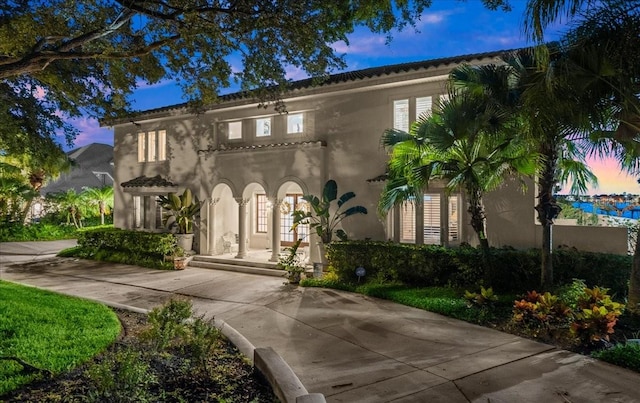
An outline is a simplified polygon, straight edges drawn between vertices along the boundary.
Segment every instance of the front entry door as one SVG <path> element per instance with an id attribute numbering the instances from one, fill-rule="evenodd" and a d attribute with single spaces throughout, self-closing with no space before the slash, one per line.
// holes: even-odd
<path id="1" fill-rule="evenodd" d="M 303 194 L 287 194 L 280 207 L 281 211 L 280 231 L 281 233 L 281 245 L 286 246 L 292 246 L 297 239 L 304 239 L 300 246 L 304 246 L 308 245 L 309 225 L 301 225 L 297 227 L 296 231 L 291 230 L 293 223 L 293 211 L 295 211 L 300 203 L 304 202 L 302 198 Z"/>

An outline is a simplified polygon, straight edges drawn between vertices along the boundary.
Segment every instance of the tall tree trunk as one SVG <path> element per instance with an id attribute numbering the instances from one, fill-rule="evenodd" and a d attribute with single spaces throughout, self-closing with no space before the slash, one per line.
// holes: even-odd
<path id="1" fill-rule="evenodd" d="M 632 267 L 629 285 L 628 300 L 627 307 L 628 311 L 640 317 L 640 226 L 637 234 L 636 235 L 636 243 L 632 263 Z"/>
<path id="2" fill-rule="evenodd" d="M 553 286 L 553 245 L 552 243 L 553 221 L 559 213 L 560 209 L 553 197 L 553 191 L 557 182 L 556 175 L 558 154 L 553 141 L 543 142 L 540 148 L 540 153 L 545 159 L 543 165 L 543 169 L 538 178 L 538 203 L 535 207 L 538 216 L 538 220 L 542 226 L 541 265 L 541 286 L 544 291 Z"/>
<path id="3" fill-rule="evenodd" d="M 103 201 L 99 201 L 99 209 L 101 220 L 101 225 L 104 225 L 105 212 L 105 208 L 104 203 Z"/>
<path id="4" fill-rule="evenodd" d="M 469 204 L 468 211 L 471 216 L 471 225 L 478 237 L 480 246 L 483 252 L 486 253 L 489 249 L 489 245 L 486 232 L 486 216 L 483 204 L 481 191 L 474 189 L 466 189 L 469 197 Z"/>

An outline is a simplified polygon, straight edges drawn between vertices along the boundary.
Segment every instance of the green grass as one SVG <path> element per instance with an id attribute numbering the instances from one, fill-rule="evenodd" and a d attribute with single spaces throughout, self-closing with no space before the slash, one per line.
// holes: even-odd
<path id="1" fill-rule="evenodd" d="M 305 286 L 335 288 L 358 293 L 391 301 L 474 323 L 484 323 L 510 316 L 515 296 L 511 295 L 498 296 L 499 300 L 493 305 L 492 309 L 484 309 L 476 307 L 469 307 L 463 297 L 464 291 L 446 287 L 411 288 L 403 285 L 395 284 L 367 284 L 356 286 L 348 286 L 332 280 L 326 281 L 319 279 L 303 280 L 301 285 Z"/>
<path id="2" fill-rule="evenodd" d="M 55 374 L 67 371 L 85 362 L 102 351 L 115 340 L 120 331 L 120 325 L 116 314 L 105 306 L 96 303 L 2 281 L 0 281 L 0 356 L 10 356 L 17 357 L 38 368 L 49 370 Z M 25 373 L 21 365 L 13 361 L 2 361 L 0 368 L 0 396 L 42 377 L 42 373 Z"/>

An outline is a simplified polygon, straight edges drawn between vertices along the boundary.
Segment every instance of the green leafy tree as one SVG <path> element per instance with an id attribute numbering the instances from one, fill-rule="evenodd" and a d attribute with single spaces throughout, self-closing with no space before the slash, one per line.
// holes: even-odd
<path id="1" fill-rule="evenodd" d="M 100 188 L 93 188 L 85 187 L 81 195 L 87 200 L 89 204 L 96 207 L 101 219 L 101 223 L 103 226 L 105 221 L 104 219 L 106 214 L 109 214 L 110 208 L 113 204 L 114 198 L 114 191 L 112 186 L 107 186 Z"/>
<path id="2" fill-rule="evenodd" d="M 540 165 L 536 174 L 538 188 L 536 209 L 538 220 L 542 227 L 542 247 L 541 284 L 545 289 L 553 285 L 552 244 L 552 230 L 553 220 L 558 216 L 560 209 L 554 198 L 553 193 L 557 185 L 570 182 L 572 193 L 586 193 L 588 183 L 596 183 L 597 179 L 584 163 L 586 151 L 577 140 L 583 138 L 588 125 L 588 112 L 580 109 L 576 101 L 574 88 L 563 84 L 561 78 L 564 71 L 557 68 L 554 59 L 541 64 L 535 57 L 532 48 L 508 54 L 503 58 L 505 64 L 481 66 L 462 66 L 453 70 L 451 74 L 454 86 L 476 94 L 484 94 L 492 99 L 496 108 L 518 117 L 523 122 L 520 136 L 534 143 L 540 159 Z M 555 57 L 559 57 L 562 53 L 554 53 Z"/>
<path id="3" fill-rule="evenodd" d="M 38 197 L 40 188 L 51 179 L 56 177 L 63 171 L 67 170 L 71 163 L 65 153 L 59 154 L 55 153 L 42 157 L 23 152 L 6 155 L 0 155 L 0 175 L 3 183 L 0 192 L 0 207 L 4 217 L 10 221 L 24 221 L 28 219 L 28 213 L 34 200 Z"/>
<path id="4" fill-rule="evenodd" d="M 319 80 L 330 70 L 344 67 L 343 57 L 334 51 L 333 44 L 348 40 L 347 35 L 360 25 L 378 33 L 386 33 L 412 25 L 431 4 L 431 0 L 402 1 L 398 0 L 286 0 L 277 2 L 261 0 L 219 1 L 161 0 L 81 0 L 5 0 L 0 6 L 0 96 L 0 130 L 3 149 L 38 151 L 41 145 L 63 133 L 70 143 L 78 132 L 65 117 L 90 116 L 111 119 L 130 112 L 129 94 L 142 82 L 155 83 L 165 80 L 175 81 L 181 86 L 185 99 L 197 106 L 214 102 L 220 89 L 239 81 L 242 90 L 254 91 L 254 96 L 266 103 L 279 100 L 277 93 L 287 84 L 286 74 L 287 68 L 299 68 Z M 482 0 L 489 9 L 507 8 L 507 0 Z M 231 67 L 240 63 L 244 66 L 238 73 Z"/>
<path id="5" fill-rule="evenodd" d="M 640 9 L 636 0 L 607 0 L 596 2 L 588 0 L 530 0 L 527 11 L 527 28 L 532 37 L 541 40 L 547 26 L 562 16 L 573 18 L 573 28 L 565 35 L 564 42 L 566 58 L 564 63 L 568 81 L 574 84 L 581 83 L 577 92 L 581 110 L 589 111 L 590 122 L 596 128 L 589 137 L 593 155 L 613 157 L 619 161 L 622 168 L 635 175 L 640 172 L 640 146 L 637 140 L 640 132 L 640 55 L 637 51 L 640 46 Z M 636 243 L 629 286 L 628 310 L 640 316 L 640 237 L 636 236 Z"/>
<path id="6" fill-rule="evenodd" d="M 68 189 L 67 191 L 53 194 L 48 194 L 47 199 L 57 206 L 66 216 L 66 224 L 69 225 L 73 224 L 77 229 L 82 228 L 83 225 L 82 220 L 88 210 L 88 204 L 86 203 L 86 199 L 83 195 L 78 193 L 73 189 Z"/>
<path id="7" fill-rule="evenodd" d="M 447 101 L 442 102 L 437 110 L 430 116 L 421 118 L 411 125 L 409 133 L 394 129 L 386 130 L 382 138 L 382 144 L 390 149 L 389 175 L 379 203 L 379 211 L 385 215 L 392 207 L 408 201 L 421 200 L 423 191 L 435 180 L 444 180 L 447 192 L 463 189 L 467 197 L 472 229 L 476 232 L 481 247 L 485 252 L 490 249 L 486 229 L 486 217 L 483 200 L 484 194 L 499 187 L 508 176 L 516 174 L 534 175 L 535 169 L 535 158 L 529 150 L 529 145 L 507 133 L 517 127 L 517 120 L 509 120 L 509 116 L 492 106 L 487 97 L 461 92 L 454 92 Z"/>

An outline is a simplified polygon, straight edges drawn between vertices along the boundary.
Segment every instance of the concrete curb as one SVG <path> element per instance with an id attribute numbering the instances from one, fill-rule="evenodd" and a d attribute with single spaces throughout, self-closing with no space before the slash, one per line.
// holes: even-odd
<path id="1" fill-rule="evenodd" d="M 326 401 L 323 394 L 315 393 L 309 393 L 290 367 L 271 347 L 261 348 L 257 348 L 238 331 L 222 320 L 218 320 L 214 319 L 214 324 L 229 341 L 243 354 L 248 357 L 254 367 L 261 373 L 265 380 L 269 383 L 277 397 L 284 403 L 325 403 Z M 112 302 L 98 301 L 105 305 L 113 308 L 125 310 L 143 314 L 148 314 L 150 310 Z"/>
<path id="2" fill-rule="evenodd" d="M 326 403 L 324 395 L 317 393 L 309 393 L 290 367 L 282 357 L 275 352 L 271 347 L 261 348 L 257 348 L 240 333 L 225 322 L 221 320 L 214 320 L 215 326 L 247 357 L 251 360 L 254 367 L 258 370 L 271 386 L 274 392 L 280 401 L 287 403 Z"/>

